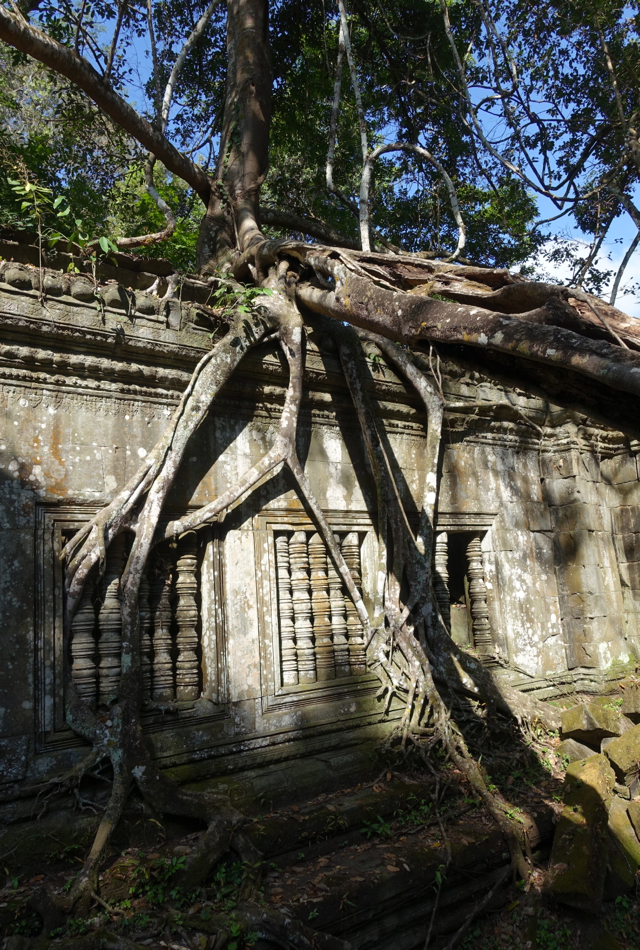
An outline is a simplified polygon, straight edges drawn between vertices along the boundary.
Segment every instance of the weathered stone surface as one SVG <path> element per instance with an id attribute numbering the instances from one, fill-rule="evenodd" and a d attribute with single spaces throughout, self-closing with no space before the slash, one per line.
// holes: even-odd
<path id="1" fill-rule="evenodd" d="M 605 756 L 594 755 L 586 759 L 573 763 L 568 767 L 565 782 L 564 807 L 556 829 L 549 866 L 548 889 L 558 901 L 588 912 L 596 912 L 602 901 L 607 864 L 607 809 L 614 785 L 615 776 Z"/>
<path id="2" fill-rule="evenodd" d="M 135 311 L 135 296 L 119 284 L 109 284 L 102 292 L 101 296 L 106 306 L 129 313 Z"/>
<path id="3" fill-rule="evenodd" d="M 530 720 L 540 720 L 549 730 L 558 729 L 561 723 L 560 711 L 553 706 L 519 691 L 505 684 L 499 684 L 498 687 L 502 696 L 513 715 L 519 719 L 526 718 Z M 593 754 L 591 749 L 588 754 Z"/>
<path id="4" fill-rule="evenodd" d="M 3 279 L 6 283 L 16 288 L 28 290 L 32 290 L 32 272 L 26 267 L 16 264 L 12 264 L 5 267 Z"/>
<path id="5" fill-rule="evenodd" d="M 640 686 L 635 686 L 624 691 L 621 712 L 630 720 L 635 724 L 640 723 Z"/>
<path id="6" fill-rule="evenodd" d="M 574 739 L 571 738 L 562 740 L 555 750 L 556 755 L 562 758 L 567 757 L 571 763 L 588 758 L 594 754 L 592 749 Z"/>
<path id="7" fill-rule="evenodd" d="M 629 891 L 634 885 L 637 871 L 640 866 L 640 844 L 628 812 L 628 803 L 623 799 L 615 796 L 611 803 L 608 818 L 608 829 L 610 838 L 608 852 L 608 869 L 605 884 L 605 899 L 613 899 Z"/>
<path id="8" fill-rule="evenodd" d="M 0 325 L 6 333 L 0 346 L 0 521 L 6 526 L 0 587 L 6 665 L 0 672 L 0 736 L 42 738 L 44 755 L 30 757 L 30 768 L 57 770 L 64 741 L 62 656 L 56 602 L 60 583 L 54 544 L 119 491 L 157 441 L 197 361 L 211 347 L 208 332 L 194 329 L 194 310 L 183 308 L 186 300 L 208 301 L 212 285 L 186 279 L 178 299 L 163 301 L 166 279 L 155 288 L 158 298 L 144 292 L 170 265 L 117 256 L 120 267 L 102 264 L 95 275 L 40 270 L 32 251 L 1 264 Z M 515 692 L 509 703 L 515 714 L 538 718 L 551 729 L 560 726 L 559 711 L 532 698 L 535 691 L 571 688 L 570 669 L 597 671 L 630 655 L 630 641 L 640 626 L 640 580 L 633 567 L 640 527 L 640 502 L 633 494 L 635 482 L 624 482 L 624 491 L 603 483 L 601 463 L 616 454 L 620 470 L 636 465 L 622 436 L 597 430 L 597 445 L 562 411 L 448 364 L 445 374 L 447 399 L 470 406 L 449 413 L 437 530 L 464 541 L 460 563 L 451 556 L 448 568 L 467 630 L 471 630 L 465 585 L 467 535 L 479 533 L 491 631 L 500 667 L 532 693 Z M 300 498 L 281 474 L 261 485 L 236 511 L 222 533 L 203 542 L 207 552 L 198 577 L 201 635 L 198 648 L 203 699 L 179 737 L 167 728 L 150 740 L 167 762 L 223 761 L 226 747 L 269 758 L 278 742 L 287 748 L 320 740 L 321 730 L 334 729 L 337 737 L 361 726 L 379 728 L 381 709 L 370 702 L 375 686 L 324 688 L 321 693 L 284 690 L 280 677 L 282 643 L 274 548 L 275 538 L 294 524 L 310 530 Z M 370 606 L 375 583 L 374 492 L 364 449 L 335 350 L 311 328 L 300 439 L 305 468 L 319 502 L 337 527 L 360 532 L 363 597 Z M 211 417 L 194 437 L 167 505 L 177 512 L 207 502 L 233 485 L 272 445 L 287 380 L 278 356 L 257 347 L 222 393 Z M 424 422 L 414 398 L 378 356 L 371 366 L 371 392 L 385 427 L 390 455 L 402 476 L 400 492 L 409 512 L 417 513 L 425 491 Z M 539 421 L 550 419 L 543 445 L 513 407 Z M 614 549 L 607 503 L 613 507 L 619 544 Z M 37 294 L 41 275 L 48 295 L 44 308 Z M 64 270 L 70 257 L 55 256 Z M 340 638 L 344 619 L 334 619 Z"/>
<path id="9" fill-rule="evenodd" d="M 640 839 L 640 801 L 632 801 L 627 804 L 627 812 L 638 838 Z"/>
<path id="10" fill-rule="evenodd" d="M 622 736 L 624 729 L 619 711 L 595 704 L 580 704 L 564 711 L 562 715 L 562 732 L 563 738 L 572 738 L 598 748 L 603 738 Z"/>
<path id="11" fill-rule="evenodd" d="M 95 301 L 95 288 L 92 282 L 86 278 L 80 277 L 70 280 L 70 290 L 71 296 L 80 301 L 85 302 L 90 302 Z"/>
<path id="12" fill-rule="evenodd" d="M 606 755 L 613 767 L 618 778 L 628 786 L 637 778 L 640 772 L 640 725 L 636 725 L 625 734 L 611 742 L 606 748 Z"/>

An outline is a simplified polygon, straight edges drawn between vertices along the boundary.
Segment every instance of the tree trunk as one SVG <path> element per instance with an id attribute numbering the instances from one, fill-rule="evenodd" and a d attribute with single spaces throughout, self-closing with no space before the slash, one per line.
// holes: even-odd
<path id="1" fill-rule="evenodd" d="M 268 32 L 268 0 L 228 0 L 227 47 L 228 59 L 224 121 L 217 167 L 217 175 L 206 212 L 201 223 L 198 245 L 198 267 L 205 272 L 222 267 L 236 249 L 242 252 L 263 239 L 259 223 L 259 192 L 267 173 L 269 134 L 271 115 L 272 70 Z"/>

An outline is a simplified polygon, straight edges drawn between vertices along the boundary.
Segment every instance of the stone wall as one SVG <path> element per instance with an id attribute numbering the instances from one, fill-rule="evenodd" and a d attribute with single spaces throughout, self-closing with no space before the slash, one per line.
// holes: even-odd
<path id="1" fill-rule="evenodd" d="M 122 281 L 98 285 L 85 275 L 46 272 L 12 261 L 0 265 L 0 599 L 4 661 L 0 674 L 0 748 L 5 788 L 51 774 L 77 759 L 82 746 L 64 724 L 64 664 L 68 658 L 76 684 L 91 701 L 113 696 L 119 668 L 117 583 L 127 550 L 112 549 L 103 579 L 93 578 L 75 621 L 71 644 L 63 643 L 61 550 L 66 538 L 120 489 L 159 437 L 213 331 L 203 307 L 211 288 L 188 281 L 181 297 L 163 301 L 150 292 L 155 275 L 130 269 L 113 272 Z M 361 630 L 307 512 L 285 474 L 278 474 L 249 494 L 221 523 L 156 551 L 141 593 L 146 698 L 145 726 L 159 760 L 181 778 L 205 777 L 307 753 L 349 746 L 385 731 L 375 678 L 364 670 Z M 452 366 L 446 368 L 444 387 L 448 405 L 437 527 L 455 606 L 456 633 L 485 653 L 487 663 L 526 689 L 547 690 L 583 680 L 592 684 L 614 661 L 627 662 L 635 650 L 640 606 L 640 523 L 635 450 L 620 434 L 593 428 L 587 421 Z M 298 449 L 311 482 L 369 601 L 375 578 L 375 502 L 364 450 L 341 371 L 329 341 L 309 326 L 307 382 Z M 168 501 L 167 518 L 200 505 L 221 493 L 271 446 L 288 380 L 276 347 L 263 346 L 244 361 L 193 440 Z M 371 348 L 366 361 L 370 387 L 410 517 L 415 517 L 423 485 L 424 419 L 418 402 Z M 169 714 L 156 707 L 167 700 L 178 704 Z"/>

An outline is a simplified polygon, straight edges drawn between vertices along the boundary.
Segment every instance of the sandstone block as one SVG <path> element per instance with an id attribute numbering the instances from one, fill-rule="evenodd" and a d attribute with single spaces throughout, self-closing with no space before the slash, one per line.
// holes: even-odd
<path id="1" fill-rule="evenodd" d="M 577 452 L 570 450 L 562 453 L 555 452 L 551 455 L 541 455 L 540 462 L 542 475 L 545 477 L 558 478 L 568 477 L 577 475 L 579 471 L 579 457 Z"/>
<path id="2" fill-rule="evenodd" d="M 547 531 L 551 530 L 551 513 L 547 504 L 538 502 L 530 501 L 532 502 L 525 502 L 522 507 L 524 512 L 526 524 L 531 531 Z"/>
<path id="3" fill-rule="evenodd" d="M 552 538 L 540 532 L 534 531 L 531 535 L 531 539 L 533 547 L 533 555 L 537 573 L 554 573 L 554 551 Z"/>
<path id="4" fill-rule="evenodd" d="M 637 778 L 640 771 L 640 724 L 635 726 L 607 746 L 606 755 L 614 769 L 618 778 L 628 786 Z"/>
<path id="5" fill-rule="evenodd" d="M 70 281 L 70 291 L 72 296 L 76 299 L 82 302 L 90 302 L 96 300 L 94 284 L 86 278 L 79 277 Z"/>
<path id="6" fill-rule="evenodd" d="M 640 838 L 640 801 L 630 801 L 627 806 L 627 810 L 628 814 L 637 836 Z"/>
<path id="7" fill-rule="evenodd" d="M 630 532 L 619 535 L 620 543 L 622 547 L 623 559 L 628 562 L 635 562 L 640 561 L 640 535 L 635 532 Z"/>
<path id="8" fill-rule="evenodd" d="M 629 891 L 634 885 L 637 871 L 640 866 L 640 844 L 628 812 L 628 803 L 623 799 L 616 796 L 612 800 L 608 817 L 608 828 L 610 839 L 608 851 L 608 868 L 605 884 L 605 897 L 610 900 Z"/>
<path id="9" fill-rule="evenodd" d="M 562 506 L 582 501 L 577 478 L 568 477 L 570 478 L 548 478 L 544 480 L 544 494 L 549 504 L 553 506 Z"/>
<path id="10" fill-rule="evenodd" d="M 47 295 L 56 296 L 61 296 L 65 294 L 65 283 L 64 279 L 61 275 L 45 274 L 43 280 L 43 290 Z"/>
<path id="11" fill-rule="evenodd" d="M 635 724 L 640 723 L 640 687 L 626 689 L 623 695 L 623 700 L 620 712 Z"/>
<path id="12" fill-rule="evenodd" d="M 129 294 L 125 289 L 117 284 L 109 284 L 102 292 L 102 297 L 105 305 L 110 308 L 127 312 L 127 313 L 135 311 L 135 299 L 133 294 Z"/>
<path id="13" fill-rule="evenodd" d="M 553 508 L 553 520 L 559 531 L 572 531 L 580 529 L 604 531 L 604 523 L 599 506 L 575 503 Z"/>
<path id="14" fill-rule="evenodd" d="M 564 808 L 556 828 L 549 867 L 548 887 L 554 897 L 561 902 L 588 912 L 596 912 L 602 900 L 607 866 L 607 807 L 612 795 L 615 776 L 604 755 L 595 755 L 569 765 L 565 781 Z"/>
<path id="15" fill-rule="evenodd" d="M 599 704 L 581 704 L 564 711 L 562 715 L 562 732 L 563 738 L 570 738 L 598 747 L 603 739 L 609 737 L 619 737 L 623 735 L 624 728 L 619 711 L 607 708 Z"/>
<path id="16" fill-rule="evenodd" d="M 573 534 L 569 532 L 558 532 L 553 535 L 553 543 L 555 555 L 555 562 L 557 566 L 561 567 L 571 562 L 575 559 L 577 552 L 577 548 L 576 541 Z"/>
<path id="17" fill-rule="evenodd" d="M 625 580 L 631 589 L 636 590 L 640 590 L 640 563 L 636 562 L 631 562 L 626 564 L 626 575 Z"/>
<path id="18" fill-rule="evenodd" d="M 631 481 L 636 481 L 638 477 L 636 465 L 636 460 L 634 456 L 620 455 L 602 462 L 603 471 L 609 483 L 616 484 L 621 484 Z"/>
<path id="19" fill-rule="evenodd" d="M 604 594 L 592 594 L 581 592 L 568 595 L 569 604 L 572 618 L 582 619 L 598 617 L 606 617 L 608 613 L 606 598 Z"/>
<path id="20" fill-rule="evenodd" d="M 563 758 L 568 757 L 571 762 L 579 761 L 593 756 L 593 750 L 587 746 L 573 739 L 563 739 L 555 750 L 556 755 Z"/>
<path id="21" fill-rule="evenodd" d="M 20 289 L 31 290 L 33 284 L 32 280 L 33 272 L 26 267 L 19 264 L 10 264 L 6 266 L 4 273 L 4 281 L 8 284 Z"/>
<path id="22" fill-rule="evenodd" d="M 158 298 L 152 295 L 142 293 L 138 293 L 136 296 L 136 310 L 138 313 L 151 315 L 156 313 L 159 305 Z"/>

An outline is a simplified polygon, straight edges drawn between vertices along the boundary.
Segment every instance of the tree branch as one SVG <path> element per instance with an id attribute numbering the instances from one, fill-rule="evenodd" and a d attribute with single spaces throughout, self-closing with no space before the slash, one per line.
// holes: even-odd
<path id="1" fill-rule="evenodd" d="M 449 260 L 457 259 L 466 244 L 466 230 L 461 214 L 454 185 L 444 166 L 427 150 L 420 146 L 408 143 L 396 143 L 379 146 L 365 159 L 361 183 L 360 202 L 360 228 L 362 247 L 363 251 L 370 251 L 369 196 L 370 182 L 375 161 L 383 154 L 395 151 L 402 151 L 415 153 L 426 159 L 439 173 L 444 180 L 453 214 L 458 228 L 458 238 L 456 250 Z"/>
<path id="2" fill-rule="evenodd" d="M 306 259 L 321 275 L 329 274 L 335 282 L 335 289 L 321 289 L 300 281 L 296 292 L 301 303 L 316 311 L 408 345 L 443 343 L 451 357 L 475 361 L 480 369 L 497 377 L 508 377 L 522 388 L 530 387 L 555 403 L 575 408 L 624 431 L 638 431 L 640 407 L 640 353 L 555 325 L 557 302 L 551 295 L 544 305 L 517 316 L 493 313 L 480 306 L 461 305 L 396 291 L 375 283 L 361 269 L 357 272 L 358 255 L 340 260 L 310 253 Z M 577 324 L 591 331 L 591 325 L 575 310 Z M 628 395 L 620 400 L 620 391 Z"/>
<path id="3" fill-rule="evenodd" d="M 179 152 L 160 131 L 156 129 L 121 97 L 110 86 L 85 59 L 6 9 L 0 5 L 0 39 L 68 79 L 75 84 L 90 98 L 118 125 L 162 161 L 165 167 L 193 187 L 205 204 L 209 201 L 211 187 L 210 179 L 202 169 Z"/>
<path id="4" fill-rule="evenodd" d="M 115 242 L 119 248 L 132 248 L 149 246 L 167 239 L 174 233 L 177 223 L 175 216 L 171 208 L 158 192 L 154 183 L 153 171 L 156 160 L 154 155 L 149 154 L 144 170 L 146 191 L 159 209 L 165 215 L 166 227 L 161 231 L 138 236 L 117 238 Z"/>
<path id="5" fill-rule="evenodd" d="M 184 44 L 175 62 L 165 89 L 161 110 L 162 132 L 166 130 L 173 93 L 179 74 L 190 51 L 204 32 L 213 14 L 223 0 L 212 0 Z"/>
<path id="6" fill-rule="evenodd" d="M 336 231 L 329 225 L 321 221 L 278 209 L 260 207 L 260 217 L 263 224 L 289 229 L 315 238 L 327 245 L 356 250 L 360 250 L 360 244 L 356 239 L 350 238 Z"/>
<path id="7" fill-rule="evenodd" d="M 618 293 L 621 280 L 625 270 L 632 256 L 636 250 L 640 241 L 640 231 L 639 229 L 627 250 L 616 275 L 611 293 L 609 302 L 612 307 L 614 305 Z"/>

